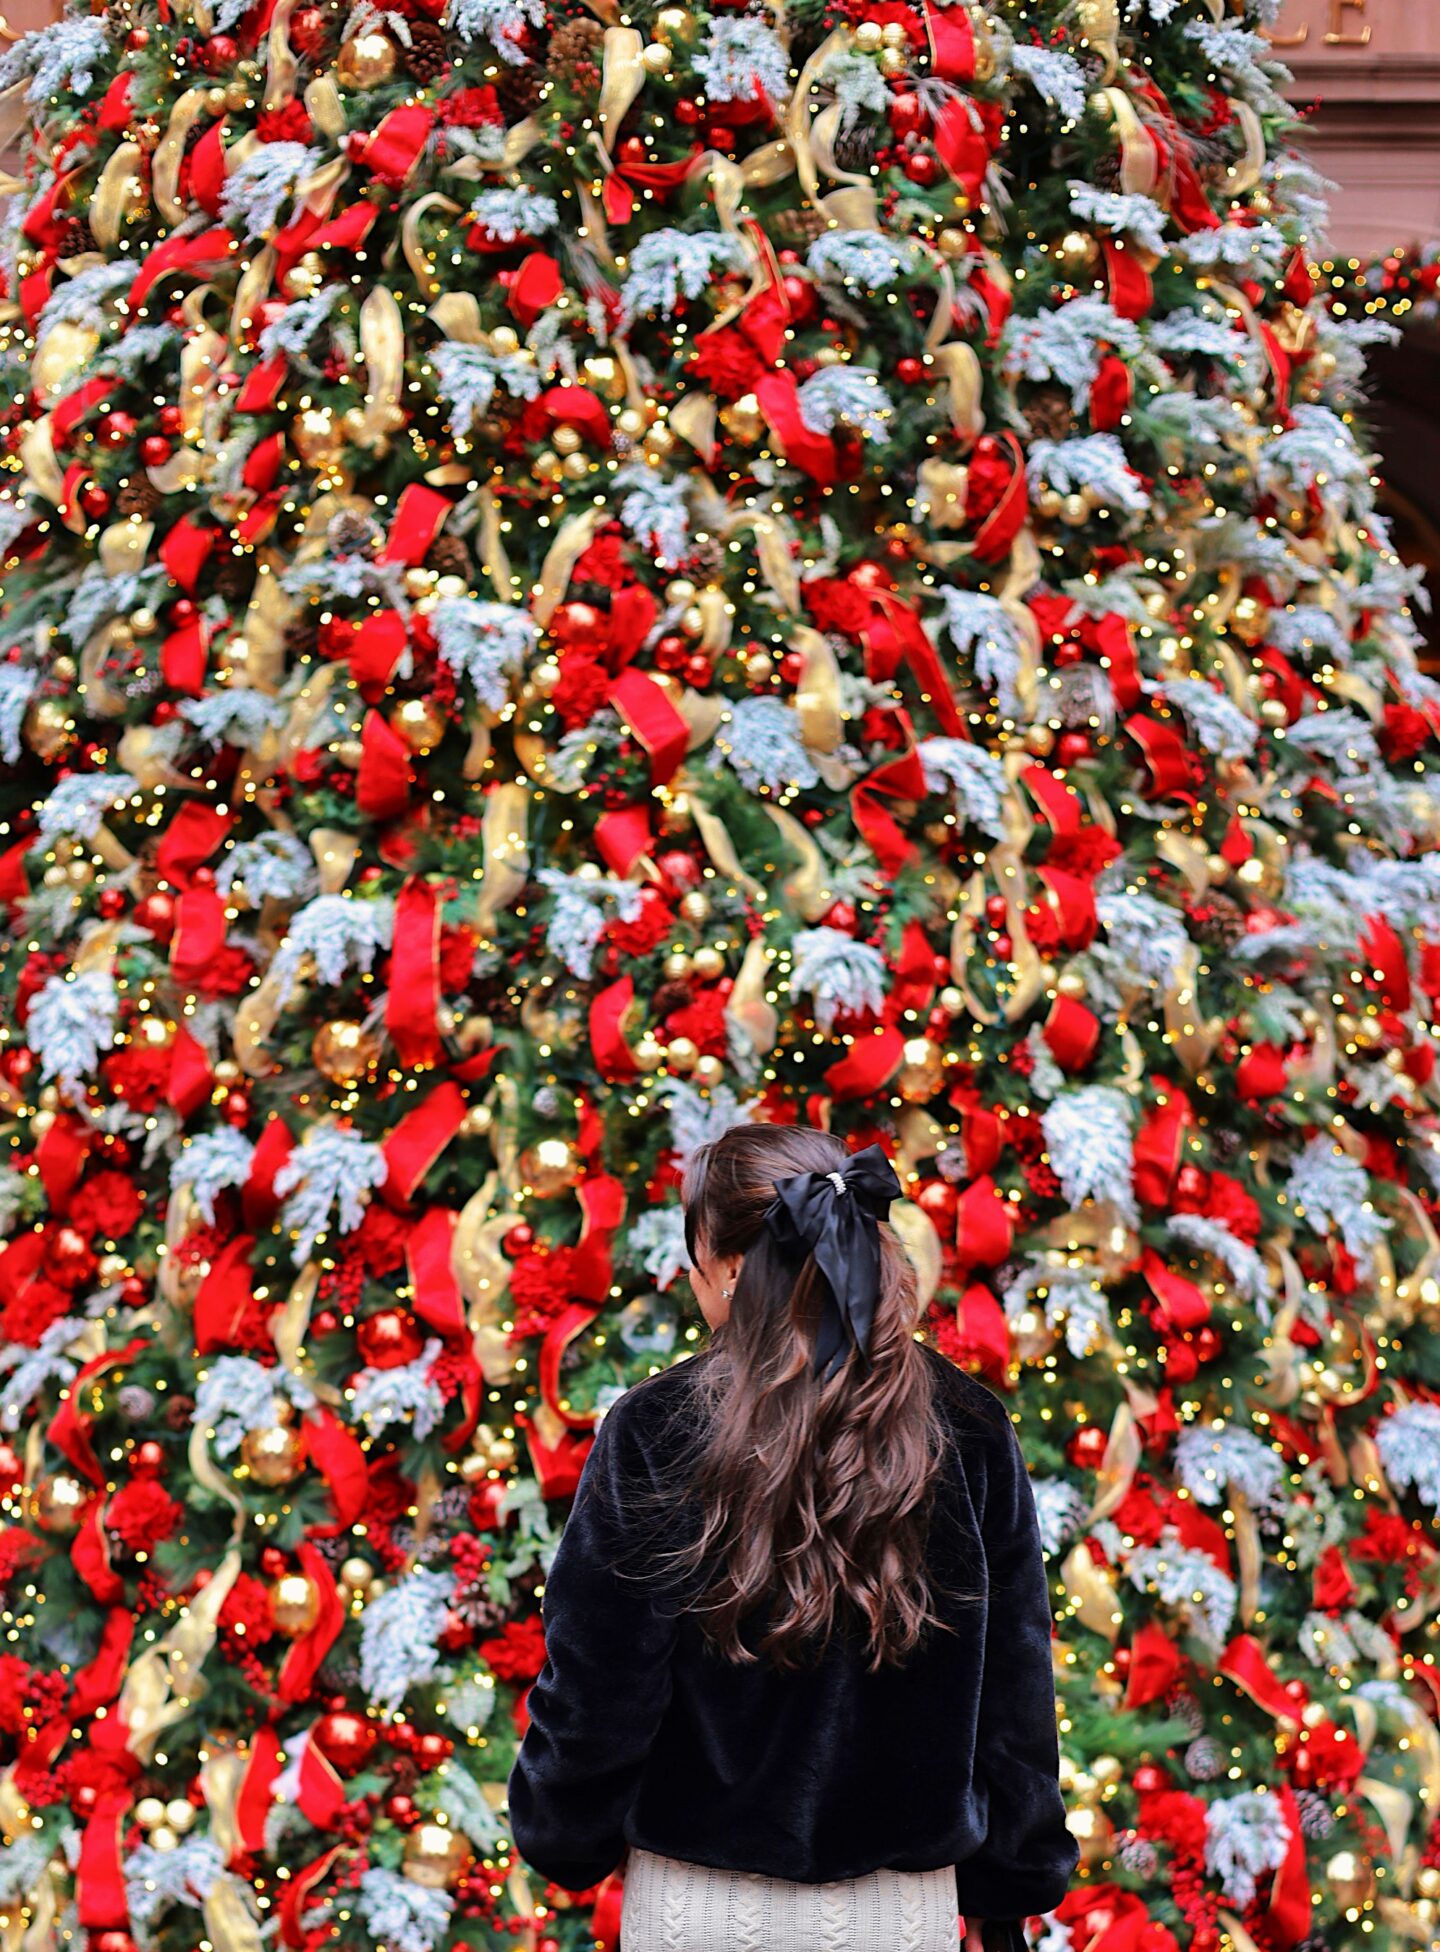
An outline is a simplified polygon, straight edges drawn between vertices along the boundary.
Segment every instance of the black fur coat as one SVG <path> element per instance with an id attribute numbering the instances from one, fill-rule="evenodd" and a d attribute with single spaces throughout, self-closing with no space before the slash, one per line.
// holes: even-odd
<path id="1" fill-rule="evenodd" d="M 998 1396 L 924 1344 L 955 1441 L 943 1480 L 928 1562 L 941 1584 L 989 1594 L 983 1606 L 935 1605 L 957 1631 L 936 1634 L 907 1667 L 871 1673 L 838 1636 L 815 1671 L 783 1674 L 722 1661 L 704 1642 L 693 1617 L 663 1604 L 643 1581 L 617 1578 L 616 1561 L 632 1562 L 626 1486 L 664 1486 L 677 1432 L 685 1432 L 690 1373 L 708 1358 L 699 1355 L 628 1390 L 603 1417 L 543 1592 L 546 1662 L 527 1699 L 529 1723 L 508 1782 L 512 1833 L 518 1850 L 540 1873 L 569 1890 L 588 1889 L 618 1867 L 628 1845 L 698 1863 L 814 1883 L 858 1876 L 882 1866 L 919 1870 L 955 1863 L 959 1912 L 986 1920 L 985 1947 L 1023 1952 L 1019 1920 L 1057 1906 L 1079 1860 L 1059 1788 L 1051 1613 L 1034 1503 L 1015 1430 Z"/>

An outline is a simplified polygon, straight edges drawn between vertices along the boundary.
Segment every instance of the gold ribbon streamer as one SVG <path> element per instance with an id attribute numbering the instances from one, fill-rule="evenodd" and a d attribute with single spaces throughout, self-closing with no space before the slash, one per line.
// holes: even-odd
<path id="1" fill-rule="evenodd" d="M 498 913 L 515 902 L 528 877 L 529 854 L 527 837 L 529 790 L 517 780 L 499 784 L 487 793 L 482 818 L 482 877 L 475 899 L 475 921 L 485 934 L 493 933 Z"/>
<path id="2" fill-rule="evenodd" d="M 567 518 L 548 549 L 542 565 L 538 586 L 530 607 L 538 623 L 546 624 L 565 594 L 574 566 L 589 545 L 598 529 L 609 517 L 609 510 L 592 508 Z"/>
<path id="3" fill-rule="evenodd" d="M 938 1233 L 928 1213 L 916 1203 L 906 1198 L 892 1202 L 887 1222 L 899 1241 L 916 1275 L 916 1305 L 914 1321 L 917 1325 L 938 1290 L 943 1271 L 943 1255 Z"/>
<path id="4" fill-rule="evenodd" d="M 778 1031 L 778 1013 L 765 997 L 765 987 L 770 965 L 770 953 L 763 936 L 755 935 L 749 940 L 724 1011 L 726 1020 L 740 1031 L 758 1055 L 766 1055 L 774 1049 Z"/>
<path id="5" fill-rule="evenodd" d="M 194 1694 L 203 1686 L 202 1666 L 214 1643 L 220 1610 L 243 1564 L 239 1550 L 231 1546 L 207 1585 L 188 1602 L 173 1626 L 160 1641 L 136 1658 L 126 1675 L 116 1711 L 130 1731 L 126 1746 L 146 1763 L 156 1741 L 163 1730 L 189 1713 Z"/>
<path id="6" fill-rule="evenodd" d="M 804 745 L 814 752 L 833 753 L 840 743 L 843 731 L 840 670 L 835 653 L 828 639 L 809 625 L 795 625 L 791 632 L 791 645 L 801 658 L 801 673 L 796 687 L 795 704 Z"/>
<path id="7" fill-rule="evenodd" d="M 270 18 L 268 37 L 267 81 L 263 105 L 266 112 L 282 108 L 293 98 L 298 66 L 290 41 L 290 24 L 299 0 L 277 0 Z"/>
<path id="8" fill-rule="evenodd" d="M 405 345 L 403 320 L 393 292 L 379 284 L 368 293 L 360 309 L 360 349 L 368 372 L 364 404 L 352 421 L 347 414 L 347 429 L 356 445 L 371 448 L 403 424 L 404 414 L 400 403 Z"/>
<path id="9" fill-rule="evenodd" d="M 428 299 L 436 298 L 442 292 L 442 286 L 419 237 L 419 221 L 430 208 L 438 207 L 452 214 L 461 214 L 462 207 L 438 190 L 431 190 L 406 209 L 401 228 L 402 248 L 422 295 Z M 478 307 L 476 307 L 476 322 L 478 330 Z"/>
<path id="10" fill-rule="evenodd" d="M 158 211 L 171 226 L 180 225 L 187 213 L 179 194 L 179 177 L 188 134 L 207 104 L 208 88 L 194 87 L 184 91 L 174 103 L 163 135 L 154 153 L 151 171 L 151 190 Z"/>
<path id="11" fill-rule="evenodd" d="M 258 1924 L 248 1908 L 247 1888 L 235 1874 L 222 1872 L 211 1884 L 202 1903 L 202 1913 L 207 1934 L 215 1952 L 263 1952 L 264 1943 Z"/>
<path id="12" fill-rule="evenodd" d="M 103 250 L 113 250 L 118 241 L 127 202 L 133 200 L 134 192 L 128 187 L 132 182 L 144 190 L 139 173 L 144 156 L 138 144 L 126 139 L 118 145 L 109 158 L 92 194 L 88 214 L 92 231 Z"/>
<path id="13" fill-rule="evenodd" d="M 646 73 L 641 57 L 645 43 L 642 35 L 633 27 L 616 25 L 605 28 L 602 62 L 602 82 L 597 112 L 597 121 L 600 140 L 608 155 L 625 116 L 644 86 Z"/>

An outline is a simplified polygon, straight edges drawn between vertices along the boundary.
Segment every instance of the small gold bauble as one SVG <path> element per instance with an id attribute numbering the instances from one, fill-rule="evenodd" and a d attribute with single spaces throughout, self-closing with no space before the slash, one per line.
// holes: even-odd
<path id="1" fill-rule="evenodd" d="M 462 1056 L 472 1056 L 489 1046 L 493 1039 L 494 1023 L 488 1015 L 475 1013 L 464 1018 L 456 1027 L 453 1034 Z"/>
<path id="2" fill-rule="evenodd" d="M 554 481 L 560 479 L 563 473 L 563 463 L 560 456 L 551 450 L 545 449 L 536 454 L 531 464 L 531 471 L 539 481 Z"/>
<path id="3" fill-rule="evenodd" d="M 339 1582 L 352 1591 L 365 1591 L 371 1584 L 375 1576 L 373 1567 L 368 1561 L 357 1556 L 345 1559 L 339 1570 Z"/>
<path id="4" fill-rule="evenodd" d="M 724 974 L 726 965 L 724 955 L 718 948 L 706 945 L 696 950 L 692 959 L 692 966 L 695 974 L 700 980 L 708 982 L 716 980 Z"/>
<path id="5" fill-rule="evenodd" d="M 1275 698 L 1266 698 L 1260 706 L 1260 715 L 1263 722 L 1270 725 L 1283 725 L 1288 723 L 1289 715 L 1288 709 L 1282 700 Z"/>
<path id="6" fill-rule="evenodd" d="M 407 1834 L 403 1849 L 403 1874 L 412 1882 L 431 1889 L 448 1890 L 458 1883 L 475 1862 L 475 1853 L 465 1837 L 453 1828 L 434 1823 L 422 1823 Z"/>
<path id="7" fill-rule="evenodd" d="M 1350 1850 L 1342 1850 L 1330 1859 L 1326 1866 L 1326 1879 L 1333 1897 L 1344 1910 L 1359 1910 L 1374 1896 L 1375 1882 L 1373 1865 L 1367 1856 Z"/>
<path id="8" fill-rule="evenodd" d="M 631 1053 L 637 1066 L 644 1072 L 649 1073 L 655 1071 L 664 1063 L 666 1055 L 665 1046 L 647 1031 L 639 1039 L 633 1047 Z"/>
<path id="9" fill-rule="evenodd" d="M 645 449 L 652 458 L 663 461 L 673 450 L 675 445 L 675 436 L 667 425 L 660 423 L 650 428 L 645 438 Z"/>
<path id="10" fill-rule="evenodd" d="M 1077 970 L 1065 970 L 1058 976 L 1056 983 L 1056 988 L 1059 994 L 1068 998 L 1077 999 L 1084 997 L 1087 992 L 1086 978 L 1083 973 Z"/>
<path id="11" fill-rule="evenodd" d="M 146 636 L 153 635 L 160 625 L 155 612 L 146 606 L 135 610 L 129 618 L 130 626 L 136 636 Z"/>
<path id="12" fill-rule="evenodd" d="M 1098 1784 L 1103 1785 L 1117 1781 L 1123 1776 L 1124 1769 L 1120 1759 L 1110 1754 L 1105 1754 L 1092 1759 L 1091 1772 Z"/>
<path id="13" fill-rule="evenodd" d="M 953 985 L 946 985 L 939 993 L 937 1001 L 941 1009 L 950 1017 L 958 1017 L 966 1009 L 965 1000 L 959 988 Z"/>
<path id="14" fill-rule="evenodd" d="M 71 1534 L 78 1528 L 89 1494 L 87 1487 L 76 1478 L 64 1473 L 58 1473 L 40 1481 L 34 1494 L 32 1507 L 35 1522 L 41 1530 L 53 1535 Z"/>
<path id="15" fill-rule="evenodd" d="M 575 481 L 583 480 L 591 472 L 592 464 L 589 458 L 583 453 L 577 452 L 566 455 L 562 464 L 562 473 L 565 479 Z"/>
<path id="16" fill-rule="evenodd" d="M 578 452 L 582 445 L 582 437 L 577 429 L 569 425 L 561 425 L 554 428 L 551 437 L 554 448 L 562 455 L 570 455 Z"/>
<path id="17" fill-rule="evenodd" d="M 907 1039 L 903 1048 L 903 1061 L 896 1080 L 900 1095 L 908 1103 L 923 1103 L 933 1098 L 943 1082 L 944 1071 L 943 1052 L 929 1039 Z"/>
<path id="18" fill-rule="evenodd" d="M 583 370 L 587 384 L 606 401 L 615 402 L 625 396 L 625 380 L 623 372 L 616 360 L 608 354 L 595 354 L 586 358 L 583 363 Z"/>
<path id="19" fill-rule="evenodd" d="M 336 62 L 336 75 L 343 85 L 358 89 L 372 89 L 381 85 L 394 75 L 397 63 L 397 51 L 393 42 L 383 33 L 367 32 L 355 36 L 343 44 Z"/>
<path id="20" fill-rule="evenodd" d="M 323 466 L 338 458 L 345 445 L 344 436 L 328 407 L 303 409 L 289 424 L 289 437 L 301 460 L 310 466 Z M 236 647 L 233 641 L 228 648 L 231 661 L 236 662 Z"/>
<path id="21" fill-rule="evenodd" d="M 751 445 L 760 440 L 765 431 L 765 423 L 756 394 L 747 394 L 722 407 L 718 416 L 722 428 L 731 439 L 743 445 Z M 753 671 L 753 659 L 750 667 Z"/>
<path id="22" fill-rule="evenodd" d="M 692 972 L 693 964 L 690 956 L 685 950 L 674 950 L 666 957 L 663 966 L 663 973 L 667 981 L 682 982 L 688 979 Z"/>
<path id="23" fill-rule="evenodd" d="M 762 651 L 751 652 L 745 663 L 746 675 L 755 682 L 766 682 L 772 677 L 775 667 L 774 661 L 769 653 Z"/>
<path id="24" fill-rule="evenodd" d="M 406 699 L 390 714 L 390 724 L 411 752 L 424 756 L 439 745 L 444 736 L 447 722 L 445 713 L 435 701 L 429 698 Z"/>
<path id="25" fill-rule="evenodd" d="M 545 1138 L 521 1152 L 519 1164 L 523 1182 L 539 1198 L 557 1197 L 576 1183 L 581 1176 L 582 1166 L 577 1150 L 570 1141 L 562 1138 Z"/>
<path id="26" fill-rule="evenodd" d="M 1036 724 L 1028 727 L 1025 732 L 1023 742 L 1027 751 L 1038 756 L 1048 755 L 1053 748 L 1055 741 L 1054 733 L 1048 726 Z"/>
<path id="27" fill-rule="evenodd" d="M 167 1823 L 158 1826 L 150 1832 L 147 1840 L 153 1849 L 163 1852 L 177 1849 L 179 1842 L 179 1836 Z"/>
<path id="28" fill-rule="evenodd" d="M 670 48 L 662 42 L 652 42 L 643 48 L 641 57 L 643 65 L 649 73 L 659 76 L 667 74 L 673 64 L 673 56 Z"/>
<path id="29" fill-rule="evenodd" d="M 1423 1866 L 1415 1873 L 1415 1894 L 1422 1898 L 1440 1898 L 1440 1866 Z"/>
<path id="30" fill-rule="evenodd" d="M 941 230 L 936 239 L 937 246 L 943 256 L 953 260 L 961 260 L 969 255 L 971 243 L 970 235 L 962 228 L 948 227 Z"/>
<path id="31" fill-rule="evenodd" d="M 494 1116 L 491 1106 L 482 1103 L 469 1106 L 461 1119 L 459 1133 L 461 1137 L 476 1138 L 483 1137 L 493 1128 Z"/>
<path id="32" fill-rule="evenodd" d="M 313 1037 L 311 1047 L 312 1061 L 323 1076 L 334 1083 L 353 1083 L 367 1076 L 379 1061 L 382 1047 L 380 1038 L 356 1021 L 337 1019 L 322 1024 Z"/>
<path id="33" fill-rule="evenodd" d="M 905 27 L 900 22 L 892 21 L 882 25 L 881 35 L 882 45 L 888 48 L 904 48 L 907 44 L 907 36 Z"/>
<path id="34" fill-rule="evenodd" d="M 875 21 L 868 20 L 860 22 L 854 33 L 854 45 L 863 52 L 875 52 L 881 47 L 883 39 L 883 30 L 881 24 Z"/>
<path id="35" fill-rule="evenodd" d="M 263 1486 L 274 1488 L 290 1483 L 300 1474 L 304 1464 L 304 1441 L 299 1433 L 280 1424 L 254 1428 L 245 1434 L 241 1446 L 241 1456 L 252 1477 Z"/>
<path id="36" fill-rule="evenodd" d="M 23 735 L 25 742 L 36 755 L 48 762 L 58 760 L 75 742 L 75 727 L 67 706 L 59 699 L 41 698 L 30 705 L 23 720 Z"/>
<path id="37" fill-rule="evenodd" d="M 680 904 L 680 912 L 685 919 L 695 924 L 702 924 L 709 918 L 711 906 L 709 897 L 699 890 L 694 890 L 682 897 Z"/>
<path id="38" fill-rule="evenodd" d="M 152 1830 L 166 1821 L 166 1804 L 161 1798 L 151 1796 L 139 1799 L 134 1808 L 134 1818 L 139 1827 L 147 1831 Z"/>
<path id="39" fill-rule="evenodd" d="M 165 1806 L 165 1821 L 170 1829 L 181 1836 L 192 1828 L 197 1818 L 197 1810 L 187 1799 L 178 1797 L 169 1801 Z"/>
<path id="40" fill-rule="evenodd" d="M 696 1084 L 706 1089 L 716 1089 L 725 1079 L 725 1069 L 723 1061 L 714 1055 L 706 1054 L 699 1057 L 693 1069 L 693 1077 Z"/>
<path id="41" fill-rule="evenodd" d="M 289 1638 L 298 1638 L 312 1630 L 318 1620 L 320 1608 L 320 1593 L 317 1584 L 305 1574 L 289 1573 L 276 1580 L 271 1590 L 271 1613 L 277 1631 Z"/>
<path id="42" fill-rule="evenodd" d="M 632 439 L 641 437 L 645 432 L 648 422 L 645 412 L 639 408 L 627 407 L 617 416 L 617 429 Z"/>
<path id="43" fill-rule="evenodd" d="M 694 17 L 682 7 L 665 7 L 658 15 L 655 22 L 655 28 L 657 39 L 668 44 L 686 40 L 694 28 Z"/>
<path id="44" fill-rule="evenodd" d="M 1072 230 L 1065 234 L 1051 253 L 1052 260 L 1061 271 L 1072 277 L 1093 267 L 1098 258 L 1098 246 L 1094 237 L 1078 230 Z"/>
<path id="45" fill-rule="evenodd" d="M 1064 495 L 1059 512 L 1061 521 L 1068 526 L 1077 527 L 1083 524 L 1088 520 L 1090 512 L 1089 504 L 1084 496 L 1079 493 Z"/>
<path id="46" fill-rule="evenodd" d="M 1269 611 L 1267 606 L 1252 596 L 1242 594 L 1231 609 L 1227 624 L 1228 630 L 1248 645 L 1255 646 L 1262 642 L 1267 633 L 1269 625 Z"/>
<path id="47" fill-rule="evenodd" d="M 905 71 L 908 65 L 908 54 L 896 46 L 887 46 L 880 51 L 878 64 L 882 73 L 889 77 L 893 77 Z"/>
<path id="48" fill-rule="evenodd" d="M 319 290 L 327 280 L 324 259 L 317 252 L 305 252 L 287 272 L 284 281 L 288 296 L 296 298 L 309 297 Z"/>
<path id="49" fill-rule="evenodd" d="M 670 1070 L 682 1073 L 692 1071 L 700 1060 L 700 1052 L 694 1041 L 687 1037 L 679 1037 L 669 1042 L 666 1052 L 666 1060 Z"/>

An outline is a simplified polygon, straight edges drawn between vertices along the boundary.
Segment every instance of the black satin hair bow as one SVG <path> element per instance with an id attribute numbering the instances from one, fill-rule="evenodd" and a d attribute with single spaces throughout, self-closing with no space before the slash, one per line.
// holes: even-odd
<path id="1" fill-rule="evenodd" d="M 816 1344 L 814 1366 L 823 1383 L 829 1379 L 847 1355 L 847 1339 L 852 1339 L 869 1369 L 869 1340 L 880 1289 L 881 1255 L 878 1225 L 902 1193 L 901 1185 L 882 1148 L 874 1143 L 851 1155 L 844 1166 L 832 1171 L 810 1171 L 777 1179 L 775 1199 L 765 1211 L 764 1222 L 783 1253 L 796 1260 L 813 1254 L 829 1292 Z"/>

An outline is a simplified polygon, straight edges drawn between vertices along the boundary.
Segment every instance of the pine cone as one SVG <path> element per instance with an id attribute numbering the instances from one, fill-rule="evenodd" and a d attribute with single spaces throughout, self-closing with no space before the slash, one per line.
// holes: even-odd
<path id="1" fill-rule="evenodd" d="M 84 216 L 71 219 L 65 226 L 57 256 L 63 259 L 99 250 L 99 246 L 88 220 Z"/>
<path id="2" fill-rule="evenodd" d="M 652 1001 L 653 1013 L 659 1021 L 672 1013 L 688 1007 L 694 1000 L 690 986 L 683 982 L 664 982 L 657 989 Z"/>
<path id="3" fill-rule="evenodd" d="M 1211 892 L 1190 911 L 1198 939 L 1208 948 L 1230 949 L 1243 938 L 1246 932 L 1244 911 L 1234 899 L 1220 892 Z"/>
<path id="4" fill-rule="evenodd" d="M 408 22 L 412 39 L 410 47 L 402 49 L 402 60 L 406 71 L 423 86 L 439 79 L 450 65 L 446 33 L 436 22 L 420 19 L 413 19 Z"/>
<path id="5" fill-rule="evenodd" d="M 1075 416 L 1068 393 L 1058 385 L 1039 386 L 1023 409 L 1032 439 L 1063 440 L 1073 428 Z"/>
<path id="6" fill-rule="evenodd" d="M 546 70 L 551 78 L 570 93 L 585 94 L 597 88 L 600 81 L 604 30 L 597 21 L 587 18 L 578 18 L 567 22 L 552 35 L 547 55 Z"/>
<path id="7" fill-rule="evenodd" d="M 1231 1128 L 1212 1127 L 1210 1135 L 1212 1153 L 1217 1165 L 1223 1167 L 1233 1162 L 1243 1148 L 1244 1141 L 1240 1133 Z"/>
<path id="8" fill-rule="evenodd" d="M 812 243 L 831 228 L 823 214 L 811 208 L 778 211 L 771 221 L 771 227 L 776 238 L 782 243 L 797 246 Z"/>
<path id="9" fill-rule="evenodd" d="M 314 654 L 318 646 L 318 621 L 312 609 L 307 608 L 291 619 L 285 626 L 283 642 L 287 664 L 291 665 Z"/>
<path id="10" fill-rule="evenodd" d="M 834 158 L 841 168 L 852 171 L 866 171 L 872 166 L 879 147 L 879 133 L 872 125 L 857 121 L 839 135 L 834 144 Z"/>
<path id="11" fill-rule="evenodd" d="M 254 571 L 250 560 L 244 556 L 230 555 L 223 558 L 218 566 L 215 577 L 215 590 L 222 596 L 232 602 L 248 595 L 254 583 Z"/>
<path id="12" fill-rule="evenodd" d="M 473 567 L 468 545 L 458 536 L 442 533 L 431 546 L 425 558 L 426 566 L 442 576 L 451 575 L 467 580 Z"/>
<path id="13" fill-rule="evenodd" d="M 494 82 L 498 102 L 508 121 L 518 120 L 529 114 L 539 103 L 545 78 L 543 70 L 533 63 L 522 66 L 506 66 Z"/>
<path id="14" fill-rule="evenodd" d="M 130 477 L 119 487 L 116 500 L 117 512 L 123 516 L 136 516 L 143 520 L 153 515 L 163 498 L 161 494 L 144 474 Z"/>

